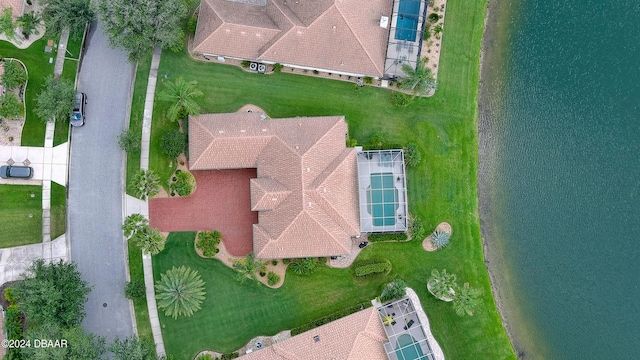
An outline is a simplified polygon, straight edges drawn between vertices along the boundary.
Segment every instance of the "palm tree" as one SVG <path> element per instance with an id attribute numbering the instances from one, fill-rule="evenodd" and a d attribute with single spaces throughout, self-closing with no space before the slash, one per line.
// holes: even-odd
<path id="1" fill-rule="evenodd" d="M 258 272 L 265 264 L 261 261 L 255 259 L 254 253 L 249 253 L 244 259 L 233 262 L 233 268 L 238 272 L 237 279 L 242 284 L 248 277 L 253 280 L 257 280 L 256 272 Z"/>
<path id="2" fill-rule="evenodd" d="M 453 307 L 457 315 L 462 316 L 466 314 L 473 317 L 473 311 L 478 307 L 480 303 L 479 298 L 482 294 L 482 291 L 479 289 L 470 287 L 469 283 L 465 283 L 463 287 L 457 289 L 455 297 L 453 301 Z"/>
<path id="3" fill-rule="evenodd" d="M 134 191 L 134 195 L 141 199 L 141 200 L 145 200 L 156 195 L 159 191 L 160 185 L 159 178 L 153 171 L 141 169 L 135 176 L 133 181 Z"/>
<path id="4" fill-rule="evenodd" d="M 292 262 L 289 267 L 294 274 L 299 275 L 309 275 L 315 270 L 316 264 L 315 259 L 311 258 L 304 258 L 302 259 L 298 259 Z"/>
<path id="5" fill-rule="evenodd" d="M 434 36 L 438 39 L 440 39 L 441 35 L 441 34 L 443 31 L 443 27 L 440 25 L 436 25 L 433 30 L 434 32 Z"/>
<path id="6" fill-rule="evenodd" d="M 386 302 L 392 300 L 401 298 L 406 295 L 406 289 L 407 285 L 402 279 L 396 279 L 386 284 L 381 293 L 380 298 L 382 302 Z"/>
<path id="7" fill-rule="evenodd" d="M 157 306 L 165 311 L 165 316 L 171 316 L 175 319 L 182 315 L 190 317 L 193 313 L 201 308 L 201 303 L 205 298 L 204 283 L 197 271 L 192 270 L 184 266 L 178 268 L 174 267 L 161 275 L 161 279 L 156 282 L 156 298 L 158 301 Z"/>
<path id="8" fill-rule="evenodd" d="M 148 220 L 142 215 L 138 213 L 134 213 L 136 214 L 132 214 L 125 218 L 122 228 L 125 238 L 129 239 L 133 237 L 138 233 L 143 232 L 145 228 L 149 226 Z"/>
<path id="9" fill-rule="evenodd" d="M 158 229 L 152 229 L 147 225 L 143 230 L 137 233 L 133 238 L 133 240 L 138 247 L 144 252 L 150 253 L 154 255 L 159 253 L 163 250 L 165 246 L 166 240 L 159 231 Z"/>
<path id="10" fill-rule="evenodd" d="M 425 67 L 423 60 L 418 60 L 415 69 L 406 63 L 402 65 L 402 71 L 405 73 L 406 77 L 401 79 L 398 83 L 399 88 L 406 90 L 411 90 L 416 95 L 423 95 L 429 92 L 430 90 L 435 89 L 436 85 L 435 80 L 430 69 Z"/>
<path id="11" fill-rule="evenodd" d="M 196 103 L 195 98 L 203 96 L 202 92 L 196 88 L 197 81 L 187 81 L 180 77 L 173 82 L 167 81 L 165 85 L 165 89 L 159 93 L 159 99 L 163 101 L 173 102 L 167 111 L 167 115 L 170 120 L 174 121 L 187 115 L 197 115 L 200 110 L 200 106 Z"/>
<path id="12" fill-rule="evenodd" d="M 441 300 L 447 301 L 451 301 L 455 295 L 456 281 L 456 275 L 447 273 L 446 268 L 439 272 L 437 269 L 433 269 L 430 277 L 427 284 L 427 287 L 430 293 L 431 293 L 437 298 Z"/>

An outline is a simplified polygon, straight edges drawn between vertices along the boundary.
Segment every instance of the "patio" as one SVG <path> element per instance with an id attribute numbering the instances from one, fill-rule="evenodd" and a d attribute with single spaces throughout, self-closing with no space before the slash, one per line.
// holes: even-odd
<path id="1" fill-rule="evenodd" d="M 383 344 L 389 360 L 419 360 L 426 359 L 435 360 L 435 357 L 427 339 L 427 336 L 414 306 L 410 298 L 405 298 L 379 308 L 378 312 L 389 342 Z"/>

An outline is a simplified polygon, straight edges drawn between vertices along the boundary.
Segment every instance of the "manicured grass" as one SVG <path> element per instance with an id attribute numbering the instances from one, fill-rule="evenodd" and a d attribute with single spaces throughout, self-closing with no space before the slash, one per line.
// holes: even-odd
<path id="1" fill-rule="evenodd" d="M 144 111 L 144 106 L 146 95 L 146 91 L 151 63 L 151 58 L 138 63 L 131 106 L 129 129 L 136 134 L 141 139 Z M 141 154 L 140 149 L 127 152 L 127 166 L 126 193 L 133 196 L 132 187 L 131 185 L 134 177 L 140 168 L 140 160 Z"/>
<path id="2" fill-rule="evenodd" d="M 56 55 L 55 51 L 50 54 L 45 54 L 44 50 L 47 41 L 50 37 L 46 35 L 26 49 L 19 49 L 9 43 L 4 41 L 0 41 L 0 56 L 17 58 L 23 61 L 26 65 L 29 77 L 25 96 L 26 98 L 26 122 L 22 134 L 21 146 L 43 146 L 44 142 L 45 125 L 37 115 L 33 111 L 35 107 L 35 100 L 37 95 L 41 90 L 45 78 L 53 73 L 54 64 L 49 62 L 50 57 L 54 59 Z"/>
<path id="3" fill-rule="evenodd" d="M 432 231 L 439 222 L 446 221 L 454 227 L 451 242 L 447 248 L 433 253 L 424 252 L 419 241 L 404 243 L 376 243 L 361 254 L 361 258 L 382 257 L 392 261 L 393 270 L 389 277 L 399 276 L 416 290 L 430 318 L 433 331 L 448 359 L 484 358 L 491 359 L 516 358 L 495 306 L 484 261 L 477 207 L 477 99 L 480 45 L 487 2 L 483 0 L 451 2 L 447 5 L 447 25 L 440 64 L 438 89 L 434 97 L 414 99 L 408 108 L 396 109 L 390 104 L 391 91 L 367 87 L 356 91 L 352 83 L 313 78 L 285 73 L 270 75 L 251 74 L 227 65 L 195 62 L 184 53 L 163 52 L 157 91 L 162 91 L 165 73 L 172 80 L 181 76 L 188 80 L 197 80 L 199 89 L 206 95 L 199 101 L 203 112 L 232 112 L 248 102 L 260 106 L 273 118 L 345 114 L 351 136 L 363 144 L 375 131 L 387 132 L 388 142 L 394 144 L 418 143 L 424 161 L 417 167 L 408 169 L 408 192 L 410 213 L 423 219 L 427 231 Z M 270 335 L 357 302 L 372 298 L 380 292 L 381 284 L 369 279 L 355 287 L 348 270 L 326 269 L 305 279 L 288 275 L 283 287 L 277 290 L 264 289 L 255 284 L 241 286 L 234 284 L 232 271 L 213 260 L 199 259 L 188 241 L 171 238 L 165 251 L 154 259 L 154 276 L 174 265 L 188 265 L 198 269 L 206 282 L 215 284 L 215 292 L 210 292 L 203 310 L 192 318 L 175 320 L 161 316 L 161 321 L 171 335 L 165 338 L 167 351 L 185 358 L 204 348 L 231 352 L 259 333 Z M 471 317 L 458 317 L 449 304 L 434 299 L 426 290 L 426 282 L 433 267 L 457 274 L 459 279 L 483 290 L 482 307 Z M 150 167 L 155 170 L 166 180 L 172 170 L 172 163 L 160 153 L 159 140 L 163 132 L 178 126 L 164 119 L 165 103 L 157 102 L 154 111 Z"/>
<path id="4" fill-rule="evenodd" d="M 153 258 L 155 279 L 160 279 L 160 275 L 174 266 L 185 265 L 199 272 L 206 285 L 206 298 L 202 305 L 202 309 L 189 318 L 180 317 L 176 320 L 165 316 L 163 311 L 159 310 L 166 350 L 178 359 L 192 359 L 200 350 L 209 349 L 225 352 L 233 351 L 242 346 L 252 337 L 262 334 L 274 334 L 280 331 L 298 326 L 320 317 L 375 297 L 381 289 L 383 283 L 391 278 L 390 276 L 373 277 L 366 280 L 355 279 L 348 270 L 339 270 L 322 266 L 310 277 L 297 276 L 289 272 L 282 288 L 275 290 L 253 281 L 247 281 L 242 285 L 235 280 L 236 272 L 214 259 L 205 259 L 198 256 L 194 249 L 195 232 L 190 232 L 170 234 L 164 251 Z"/>
<path id="5" fill-rule="evenodd" d="M 153 335 L 151 329 L 147 304 L 145 295 L 142 299 L 134 301 L 134 307 L 138 334 L 139 338 L 143 340 L 147 339 L 153 342 Z M 144 277 L 142 261 L 142 254 L 140 249 L 130 242 L 128 244 L 129 271 L 131 281 L 136 280 L 144 281 Z"/>
<path id="6" fill-rule="evenodd" d="M 54 182 L 51 182 L 51 227 L 50 231 L 52 240 L 65 233 L 66 229 L 66 188 Z"/>
<path id="7" fill-rule="evenodd" d="M 0 248 L 4 248 L 30 244 L 42 242 L 42 186 L 22 185 L 0 185 Z"/>

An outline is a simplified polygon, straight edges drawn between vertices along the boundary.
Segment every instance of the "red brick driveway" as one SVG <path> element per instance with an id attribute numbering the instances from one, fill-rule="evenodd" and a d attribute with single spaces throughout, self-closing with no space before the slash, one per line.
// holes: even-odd
<path id="1" fill-rule="evenodd" d="M 244 256 L 252 251 L 252 224 L 258 223 L 258 214 L 250 210 L 250 179 L 256 177 L 256 169 L 237 169 L 232 170 L 214 170 L 192 171 L 197 183 L 197 190 L 188 197 L 178 198 L 168 198 L 150 199 L 149 204 L 150 226 L 164 232 L 210 230 L 219 230 L 222 234 L 222 238 L 227 251 L 234 256 Z"/>

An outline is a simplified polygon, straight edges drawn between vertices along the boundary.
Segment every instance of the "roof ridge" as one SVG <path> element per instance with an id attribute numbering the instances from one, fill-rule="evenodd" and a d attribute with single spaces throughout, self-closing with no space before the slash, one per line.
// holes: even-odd
<path id="1" fill-rule="evenodd" d="M 341 125 L 341 121 L 339 120 L 343 120 L 346 122 L 344 119 L 344 115 L 337 115 L 335 116 L 322 116 L 325 118 L 329 119 L 334 118 L 334 124 L 327 129 L 302 155 L 301 158 L 305 155 L 312 149 L 322 140 L 326 137 L 327 137 L 329 133 L 339 125 Z"/>
<path id="2" fill-rule="evenodd" d="M 289 351 L 284 348 L 278 344 L 273 344 L 271 347 L 276 354 L 284 358 L 291 360 L 302 360 L 302 359 L 292 352 Z"/>
<path id="3" fill-rule="evenodd" d="M 338 6 L 337 6 L 335 2 L 334 5 L 345 23 L 362 49 L 367 56 L 371 63 L 380 73 L 384 74 L 384 68 L 382 69 L 379 68 L 369 52 L 362 42 L 353 29 L 349 21 L 348 22 L 345 16 Z"/>
<path id="4" fill-rule="evenodd" d="M 212 6 L 208 0 L 204 0 L 203 2 L 205 2 L 210 10 L 218 17 L 222 23 L 218 26 L 208 35 L 199 43 L 201 44 L 205 43 L 208 39 L 212 37 L 222 25 L 226 23 L 215 9 L 214 6 Z M 197 23 L 200 23 L 199 19 L 201 14 L 204 12 L 200 9 L 198 12 L 198 19 Z M 195 50 L 197 46 L 195 43 L 195 36 L 194 38 L 194 50 Z"/>
<path id="5" fill-rule="evenodd" d="M 259 50 L 258 59 L 263 56 L 278 43 L 288 35 L 294 29 L 301 27 L 297 24 L 305 24 L 298 17 L 298 16 L 289 9 L 290 14 L 296 17 L 297 23 L 291 20 L 290 16 L 286 13 L 282 9 L 276 1 L 269 2 L 274 5 L 286 19 L 290 22 L 292 26 L 288 30 L 284 31 L 281 30 L 280 34 L 267 48 L 263 50 Z M 273 22 L 273 19 L 267 14 L 267 15 Z M 264 44 L 263 48 L 268 45 L 269 44 Z"/>
<path id="6" fill-rule="evenodd" d="M 347 253 L 351 253 L 351 249 L 349 246 L 348 248 L 344 246 L 343 245 L 339 240 L 334 237 L 332 232 L 323 225 L 316 217 L 309 213 L 307 209 L 302 209 L 304 210 L 300 212 L 306 214 L 328 234 L 329 234 L 328 238 L 330 238 L 330 239 Z M 344 233 L 348 235 L 344 230 L 340 224 L 336 221 L 323 209 L 322 210 Z"/>

